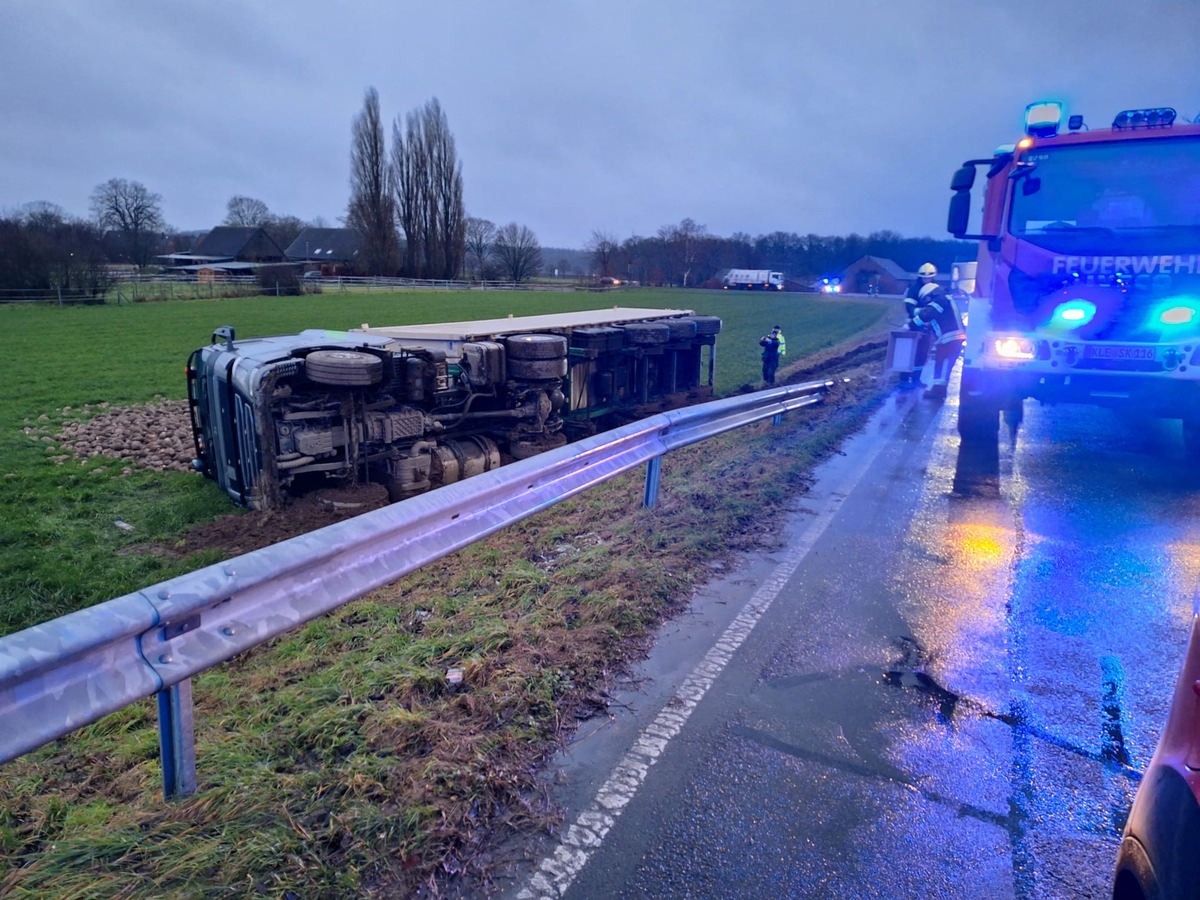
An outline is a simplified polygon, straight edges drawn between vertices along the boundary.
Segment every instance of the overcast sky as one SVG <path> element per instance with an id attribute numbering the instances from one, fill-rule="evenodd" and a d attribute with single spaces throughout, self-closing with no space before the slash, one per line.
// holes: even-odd
<path id="1" fill-rule="evenodd" d="M 1187 120 L 1200 113 L 1200 0 L 573 0 L 365 0 L 262 2 L 135 0 L 0 0 L 0 213 L 42 200 L 87 217 L 93 188 L 115 176 L 140 182 L 161 196 L 165 219 L 176 229 L 206 229 L 220 223 L 234 194 L 261 199 L 273 213 L 340 225 L 347 203 L 351 122 L 371 85 L 378 90 L 390 144 L 391 122 L 437 96 L 445 112 L 462 162 L 468 215 L 530 226 L 544 247 L 582 247 L 596 229 L 623 239 L 691 218 L 719 236 L 787 231 L 828 235 L 891 229 L 907 236 L 943 236 L 950 174 L 960 163 L 1018 138 L 1025 104 L 1043 98 L 1061 99 L 1092 126 L 1108 125 L 1121 108 L 1174 105 Z"/>

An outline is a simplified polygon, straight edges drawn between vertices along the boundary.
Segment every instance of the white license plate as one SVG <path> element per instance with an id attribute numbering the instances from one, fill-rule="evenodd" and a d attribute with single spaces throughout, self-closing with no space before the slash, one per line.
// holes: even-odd
<path id="1" fill-rule="evenodd" d="M 1091 359 L 1130 360 L 1128 361 L 1151 360 L 1156 359 L 1156 347 L 1103 344 L 1094 344 L 1084 346 L 1084 358 Z"/>

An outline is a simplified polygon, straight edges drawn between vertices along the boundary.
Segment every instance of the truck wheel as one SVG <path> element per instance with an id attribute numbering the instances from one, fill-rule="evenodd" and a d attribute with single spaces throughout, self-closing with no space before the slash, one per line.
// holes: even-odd
<path id="1" fill-rule="evenodd" d="M 305 356 L 305 373 L 309 380 L 318 384 L 341 386 L 364 386 L 377 384 L 382 380 L 383 360 L 369 353 L 347 350 L 317 350 Z"/>
<path id="2" fill-rule="evenodd" d="M 696 333 L 699 335 L 714 335 L 720 333 L 722 326 L 722 320 L 716 316 L 694 316 L 690 318 L 696 323 Z"/>
<path id="3" fill-rule="evenodd" d="M 958 417 L 958 431 L 963 440 L 998 441 L 999 409 L 992 405 L 960 397 Z"/>
<path id="4" fill-rule="evenodd" d="M 563 336 L 551 334 L 520 334 L 507 337 L 505 341 L 508 360 L 541 360 L 565 358 L 568 352 L 567 340 Z"/>
<path id="5" fill-rule="evenodd" d="M 698 331 L 695 321 L 690 318 L 675 318 L 662 320 L 663 324 L 667 325 L 669 332 L 669 338 L 671 342 L 679 342 L 690 341 L 697 335 Z"/>
<path id="6" fill-rule="evenodd" d="M 568 361 L 565 357 L 546 359 L 530 359 L 510 358 L 507 362 L 507 376 L 514 379 L 523 379 L 544 380 L 564 377 L 568 370 Z"/>
<path id="7" fill-rule="evenodd" d="M 997 442 L 1000 414 L 1000 404 L 993 395 L 973 390 L 975 382 L 975 373 L 963 371 L 961 382 L 957 424 L 960 436 L 965 440 L 988 441 Z"/>
<path id="8" fill-rule="evenodd" d="M 633 345 L 661 345 L 667 343 L 671 336 L 671 330 L 665 323 L 655 322 L 631 323 L 623 326 L 627 342 Z"/>

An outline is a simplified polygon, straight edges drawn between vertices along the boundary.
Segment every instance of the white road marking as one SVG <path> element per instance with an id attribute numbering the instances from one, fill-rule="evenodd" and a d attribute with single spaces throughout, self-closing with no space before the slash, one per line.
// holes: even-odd
<path id="1" fill-rule="evenodd" d="M 785 558 L 758 589 L 697 666 L 688 675 L 651 724 L 643 729 L 631 748 L 613 770 L 585 811 L 566 829 L 552 853 L 542 859 L 516 895 L 517 900 L 556 900 L 564 895 L 646 779 L 650 766 L 657 762 L 671 740 L 681 731 L 686 721 L 826 529 L 844 499 L 855 487 L 911 408 L 911 404 L 902 410 L 892 409 L 893 419 L 876 434 L 871 446 L 826 494 L 823 508 L 808 520 L 809 524 L 801 538 L 787 548 Z"/>

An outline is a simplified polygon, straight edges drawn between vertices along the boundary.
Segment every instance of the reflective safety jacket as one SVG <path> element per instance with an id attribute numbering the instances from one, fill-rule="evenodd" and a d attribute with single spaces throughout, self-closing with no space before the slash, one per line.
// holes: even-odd
<path id="1" fill-rule="evenodd" d="M 955 299 L 942 288 L 931 282 L 918 286 L 914 285 L 905 296 L 906 312 L 909 316 L 910 323 L 915 329 L 928 330 L 934 337 L 934 343 L 964 338 L 962 318 Z"/>

